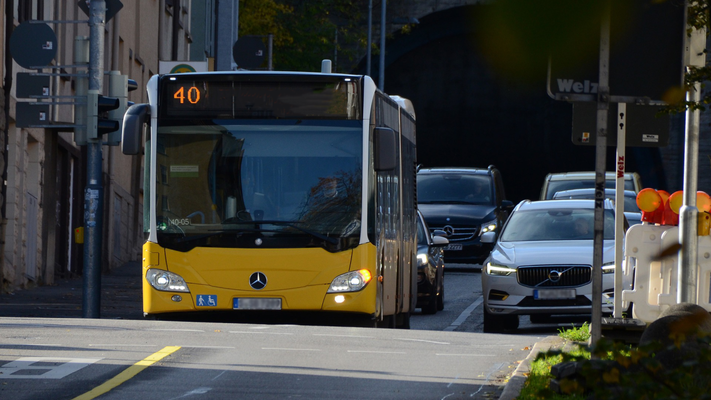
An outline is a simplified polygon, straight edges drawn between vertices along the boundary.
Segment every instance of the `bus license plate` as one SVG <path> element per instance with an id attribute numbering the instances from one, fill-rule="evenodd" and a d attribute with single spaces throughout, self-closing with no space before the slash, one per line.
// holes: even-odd
<path id="1" fill-rule="evenodd" d="M 534 290 L 534 299 L 538 300 L 559 299 L 575 299 L 576 293 L 575 289 L 555 289 L 551 290 Z"/>
<path id="2" fill-rule="evenodd" d="M 282 299 L 278 298 L 233 298 L 233 309 L 248 310 L 281 310 L 282 306 Z"/>
<path id="3" fill-rule="evenodd" d="M 449 244 L 443 249 L 446 250 L 462 250 L 462 245 L 460 244 Z"/>

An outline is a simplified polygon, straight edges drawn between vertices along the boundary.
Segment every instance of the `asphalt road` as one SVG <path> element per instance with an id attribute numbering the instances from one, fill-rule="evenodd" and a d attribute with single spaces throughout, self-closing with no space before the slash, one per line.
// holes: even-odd
<path id="1" fill-rule="evenodd" d="M 153 399 L 173 399 L 203 396 L 210 399 L 233 398 L 237 392 L 241 398 L 320 398 L 497 399 L 518 364 L 529 355 L 534 344 L 558 332 L 560 324 L 534 325 L 523 319 L 520 329 L 506 334 L 482 334 L 480 271 L 471 266 L 452 265 L 445 275 L 445 309 L 433 315 L 423 315 L 418 309 L 412 316 L 410 330 L 356 328 L 329 323 L 302 323 L 298 319 L 254 320 L 216 319 L 197 321 L 143 321 L 140 303 L 140 265 L 130 264 L 102 277 L 100 318 L 82 318 L 82 282 L 79 278 L 59 281 L 55 284 L 0 296 L 0 399 L 74 398 L 131 399 L 141 396 Z M 99 396 L 106 382 L 120 383 Z M 133 376 L 127 377 L 128 372 L 143 368 Z"/>
<path id="2" fill-rule="evenodd" d="M 525 335 L 495 335 L 461 332 L 267 324 L 92 319 L 14 318 L 0 318 L 0 398 L 17 400 L 32 399 L 127 399 L 146 398 L 160 400 L 204 397 L 211 399 L 272 399 L 295 398 L 321 399 L 492 399 L 501 392 L 501 372 L 527 356 L 537 338 Z"/>

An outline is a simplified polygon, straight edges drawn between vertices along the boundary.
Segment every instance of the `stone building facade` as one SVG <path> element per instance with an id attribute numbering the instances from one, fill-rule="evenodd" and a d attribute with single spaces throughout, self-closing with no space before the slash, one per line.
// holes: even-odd
<path id="1" fill-rule="evenodd" d="M 76 74 L 87 69 L 74 67 L 75 40 L 77 36 L 89 36 L 88 16 L 78 6 L 76 1 L 30 0 L 0 0 L 0 9 L 5 11 L 0 22 L 0 31 L 3 60 L 0 71 L 4 78 L 0 99 L 0 162 L 0 170 L 6 183 L 3 187 L 0 208 L 2 212 L 2 232 L 0 243 L 0 292 L 6 293 L 35 285 L 52 284 L 56 278 L 82 274 L 83 246 L 75 241 L 75 230 L 83 225 L 84 205 L 84 189 L 86 185 L 86 148 L 75 145 L 73 128 L 17 128 L 15 112 L 17 101 L 35 101 L 17 98 L 16 75 L 20 72 L 50 73 L 50 96 L 71 96 L 75 94 Z M 190 18 L 191 0 L 121 0 L 123 7 L 105 24 L 104 67 L 106 71 L 117 70 L 136 81 L 138 89 L 129 93 L 128 100 L 136 103 L 147 102 L 145 89 L 148 79 L 158 72 L 160 60 L 188 60 L 190 45 Z M 118 146 L 102 146 L 104 204 L 101 264 L 104 273 L 125 262 L 139 259 L 142 242 L 142 158 L 123 155 Z M 56 56 L 49 66 L 38 70 L 27 70 L 14 62 L 9 51 L 9 40 L 15 27 L 27 20 L 44 20 L 56 35 Z M 73 104 L 57 104 L 50 106 L 50 120 L 59 125 L 73 125 L 74 116 Z M 57 103 L 71 103 L 68 97 L 53 99 Z M 109 85 L 105 78 L 103 86 L 105 95 Z"/>

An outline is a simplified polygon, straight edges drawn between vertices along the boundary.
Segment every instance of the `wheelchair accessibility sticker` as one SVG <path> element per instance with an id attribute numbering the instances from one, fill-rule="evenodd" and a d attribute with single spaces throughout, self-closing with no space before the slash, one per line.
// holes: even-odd
<path id="1" fill-rule="evenodd" d="M 216 307 L 217 305 L 217 296 L 215 295 L 197 295 L 197 306 L 206 307 Z"/>

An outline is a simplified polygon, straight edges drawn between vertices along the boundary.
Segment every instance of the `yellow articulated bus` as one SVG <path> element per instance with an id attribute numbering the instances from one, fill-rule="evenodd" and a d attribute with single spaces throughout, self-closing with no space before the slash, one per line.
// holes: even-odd
<path id="1" fill-rule="evenodd" d="M 408 100 L 381 92 L 369 76 L 328 73 L 232 71 L 154 75 L 147 84 L 149 103 L 131 105 L 124 118 L 122 148 L 124 154 L 144 154 L 145 173 L 144 180 L 143 312 L 146 317 L 160 317 L 178 313 L 202 313 L 231 310 L 311 311 L 319 313 L 352 313 L 361 315 L 368 325 L 407 328 L 416 303 L 416 212 L 415 191 L 416 151 L 414 110 Z"/>

